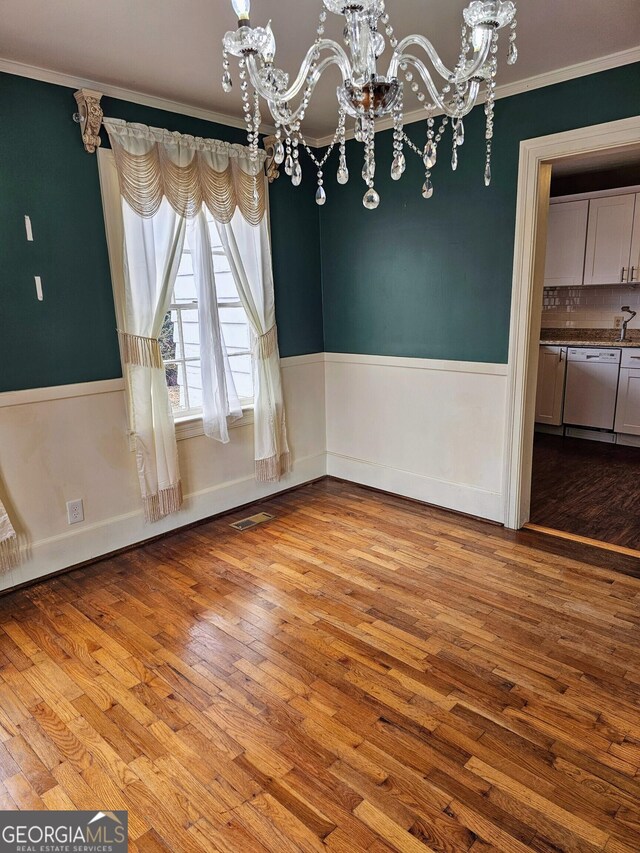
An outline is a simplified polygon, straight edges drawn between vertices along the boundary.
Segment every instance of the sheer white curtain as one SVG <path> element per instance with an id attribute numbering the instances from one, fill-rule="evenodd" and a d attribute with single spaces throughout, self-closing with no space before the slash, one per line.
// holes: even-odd
<path id="1" fill-rule="evenodd" d="M 240 298 L 247 314 L 254 336 L 254 422 L 256 478 L 261 481 L 276 481 L 290 469 L 290 461 L 275 318 L 274 291 L 270 245 L 266 220 L 264 216 L 258 225 L 249 224 L 238 209 L 228 223 L 217 222 L 218 231 L 234 277 Z"/>
<path id="2" fill-rule="evenodd" d="M 242 409 L 237 394 L 226 350 L 221 336 L 213 260 L 209 228 L 203 208 L 200 213 L 189 222 L 187 239 L 191 250 L 194 276 L 197 291 L 203 397 L 203 430 L 206 435 L 224 443 L 229 441 L 228 422 L 242 417 Z"/>

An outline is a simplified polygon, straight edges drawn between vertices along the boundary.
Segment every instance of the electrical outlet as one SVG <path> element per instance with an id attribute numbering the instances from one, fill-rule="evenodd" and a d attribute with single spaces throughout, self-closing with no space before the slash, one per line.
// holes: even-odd
<path id="1" fill-rule="evenodd" d="M 615 329 L 620 329 L 622 328 L 623 320 L 624 319 L 622 315 L 616 315 L 614 316 L 613 327 Z"/>
<path id="2" fill-rule="evenodd" d="M 82 499 L 79 499 L 67 502 L 66 506 L 67 508 L 68 524 L 75 524 L 84 521 L 84 512 Z"/>

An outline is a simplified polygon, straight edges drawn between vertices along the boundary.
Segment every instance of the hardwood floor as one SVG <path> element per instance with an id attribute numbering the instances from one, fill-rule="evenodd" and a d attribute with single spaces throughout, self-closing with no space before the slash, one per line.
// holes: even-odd
<path id="1" fill-rule="evenodd" d="M 259 505 L 278 517 L 244 534 L 228 528 L 238 515 L 221 519 L 0 599 L 0 807 L 7 809 L 128 809 L 131 851 L 340 851 L 419 851 L 635 853 L 640 849 L 640 580 L 535 548 L 535 536 L 519 534 L 335 481 L 324 481 Z"/>
<path id="2" fill-rule="evenodd" d="M 640 448 L 612 445 L 586 440 L 537 433 L 535 437 L 531 503 L 531 521 L 544 527 L 553 528 L 620 546 L 640 550 Z"/>

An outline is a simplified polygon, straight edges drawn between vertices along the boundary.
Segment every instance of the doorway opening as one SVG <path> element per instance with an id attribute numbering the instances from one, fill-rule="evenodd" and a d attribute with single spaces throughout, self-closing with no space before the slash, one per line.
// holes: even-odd
<path id="1" fill-rule="evenodd" d="M 511 528 L 530 526 L 565 537 L 607 544 L 615 550 L 640 554 L 640 376 L 640 117 L 521 143 L 509 368 L 508 423 L 505 474 L 505 524 Z M 611 263 L 622 258 L 620 268 L 612 272 Z"/>

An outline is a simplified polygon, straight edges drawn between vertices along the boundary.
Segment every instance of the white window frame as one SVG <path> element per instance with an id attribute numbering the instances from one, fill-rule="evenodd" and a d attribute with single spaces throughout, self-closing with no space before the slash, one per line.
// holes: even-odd
<path id="1" fill-rule="evenodd" d="M 178 440 L 204 435 L 202 408 L 196 408 L 191 410 L 187 409 L 175 413 L 174 420 L 177 441 Z M 232 422 L 228 425 L 230 429 L 253 424 L 254 399 L 245 397 L 239 399 L 243 414 L 242 418 Z M 191 310 L 199 305 L 197 299 L 190 302 L 170 303 L 169 311 L 177 310 L 180 324 L 182 325 L 181 309 Z M 187 361 L 200 361 L 198 356 L 186 357 L 164 360 L 162 364 L 181 364 L 186 365 Z M 229 308 L 245 308 L 239 299 L 234 301 L 217 301 L 218 310 L 222 307 Z M 226 257 L 224 249 L 215 247 L 212 251 L 212 255 Z M 251 349 L 246 349 L 227 357 L 232 358 L 237 355 L 252 355 Z M 185 371 L 185 391 L 188 400 L 188 390 Z M 181 326 L 180 338 L 184 342 L 184 337 Z"/>

